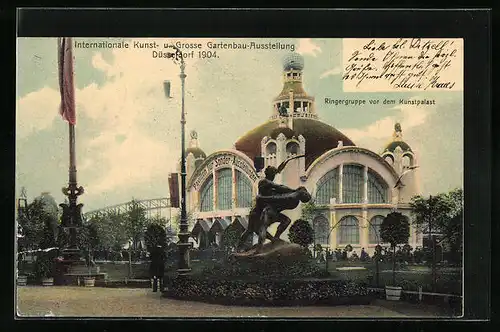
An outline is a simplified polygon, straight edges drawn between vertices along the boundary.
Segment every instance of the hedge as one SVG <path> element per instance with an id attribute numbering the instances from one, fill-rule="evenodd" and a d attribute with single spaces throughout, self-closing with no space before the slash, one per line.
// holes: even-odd
<path id="1" fill-rule="evenodd" d="M 355 304 L 368 304 L 374 296 L 368 293 L 366 285 L 355 281 L 320 279 L 302 279 L 268 280 L 255 281 L 237 279 L 233 280 L 195 277 L 179 277 L 166 280 L 163 296 L 171 298 L 222 304 L 241 305 L 268 305 L 277 306 Z"/>

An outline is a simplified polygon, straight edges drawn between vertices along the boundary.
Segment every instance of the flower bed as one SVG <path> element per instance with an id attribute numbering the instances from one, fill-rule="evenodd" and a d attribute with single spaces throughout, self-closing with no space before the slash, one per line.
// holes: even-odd
<path id="1" fill-rule="evenodd" d="M 163 296 L 178 299 L 200 301 L 212 303 L 238 305 L 260 305 L 283 306 L 308 305 L 369 304 L 373 296 L 369 294 L 365 284 L 353 281 L 325 279 L 284 279 L 273 280 L 265 279 L 261 280 L 223 279 L 188 277 L 180 277 L 166 280 Z"/>

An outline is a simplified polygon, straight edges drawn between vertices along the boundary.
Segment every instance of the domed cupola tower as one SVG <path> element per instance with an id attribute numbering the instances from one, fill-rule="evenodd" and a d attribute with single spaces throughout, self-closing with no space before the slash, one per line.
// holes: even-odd
<path id="1" fill-rule="evenodd" d="M 383 151 L 382 150 L 381 156 L 390 164 L 391 164 L 398 174 L 400 174 L 410 167 L 416 165 L 416 158 L 414 153 L 409 145 L 403 140 L 402 129 L 400 123 L 396 123 L 394 129 L 393 137 L 391 142 L 387 144 Z"/>
<path id="2" fill-rule="evenodd" d="M 290 53 L 283 59 L 283 88 L 279 95 L 273 100 L 273 113 L 270 119 L 278 119 L 283 117 L 287 117 L 287 126 L 293 129 L 293 118 L 312 118 L 317 119 L 314 107 L 314 97 L 308 96 L 303 87 L 303 80 L 304 59 L 299 53 Z"/>
<path id="3" fill-rule="evenodd" d="M 319 157 L 327 151 L 338 147 L 341 141 L 343 146 L 355 146 L 349 138 L 333 127 L 319 120 L 315 107 L 314 98 L 306 93 L 303 86 L 304 59 L 300 54 L 290 53 L 283 59 L 283 72 L 282 76 L 283 88 L 276 98 L 272 102 L 272 112 L 268 121 L 253 129 L 242 136 L 235 142 L 235 148 L 244 153 L 250 158 L 263 157 L 265 166 L 277 166 L 289 157 L 304 154 L 306 158 L 299 158 L 290 162 L 282 173 L 276 177 L 276 181 L 292 186 L 297 186 L 301 185 L 298 179 L 304 175 L 307 168 Z"/>
<path id="4" fill-rule="evenodd" d="M 399 202 L 410 202 L 411 197 L 419 193 L 419 187 L 418 174 L 419 170 L 414 166 L 418 166 L 416 154 L 407 143 L 403 140 L 402 129 L 400 123 L 396 123 L 394 129 L 392 141 L 388 143 L 381 153 L 381 155 L 385 160 L 388 163 L 394 168 L 397 174 L 401 176 L 401 186 L 399 194 Z M 410 172 L 403 173 L 408 170 Z"/>
<path id="5" fill-rule="evenodd" d="M 194 130 L 190 132 L 190 139 L 189 146 L 186 150 L 186 167 L 187 181 L 191 176 L 195 170 L 203 161 L 206 157 L 205 152 L 200 148 L 198 140 L 198 133 Z"/>

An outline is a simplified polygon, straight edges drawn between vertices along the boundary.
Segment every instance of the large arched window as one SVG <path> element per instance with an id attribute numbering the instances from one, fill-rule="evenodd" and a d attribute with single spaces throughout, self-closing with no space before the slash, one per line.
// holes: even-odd
<path id="1" fill-rule="evenodd" d="M 269 143 L 268 143 L 266 147 L 266 151 L 267 155 L 276 154 L 277 148 L 276 143 L 272 142 L 271 142 Z"/>
<path id="2" fill-rule="evenodd" d="M 388 202 L 388 187 L 384 180 L 377 174 L 371 170 L 369 170 L 368 175 L 368 203 L 384 203 Z"/>
<path id="3" fill-rule="evenodd" d="M 210 176 L 202 187 L 200 194 L 200 211 L 204 212 L 205 211 L 212 211 L 213 209 L 213 178 Z"/>
<path id="4" fill-rule="evenodd" d="M 313 220 L 314 238 L 314 243 L 317 244 L 324 244 L 324 245 L 328 244 L 329 224 L 327 219 L 323 216 L 318 216 Z"/>
<path id="5" fill-rule="evenodd" d="M 237 199 L 237 207 L 251 207 L 252 203 L 252 184 L 250 180 L 244 174 L 237 170 L 236 171 L 236 177 Z"/>
<path id="6" fill-rule="evenodd" d="M 286 151 L 288 155 L 294 155 L 298 154 L 299 148 L 299 147 L 298 143 L 294 142 L 289 142 L 286 146 Z"/>
<path id="7" fill-rule="evenodd" d="M 381 242 L 380 235 L 380 225 L 381 225 L 384 218 L 384 217 L 379 215 L 374 217 L 373 217 L 370 222 L 369 233 L 369 243 L 372 244 L 376 244 Z"/>
<path id="8" fill-rule="evenodd" d="M 357 218 L 353 216 L 347 216 L 342 218 L 339 224 L 339 228 L 337 232 L 338 240 L 338 244 L 359 244 L 359 226 Z"/>
<path id="9" fill-rule="evenodd" d="M 343 165 L 343 180 L 342 189 L 343 199 L 343 203 L 361 203 L 363 199 L 364 170 L 364 166 L 354 165 Z"/>
<path id="10" fill-rule="evenodd" d="M 316 201 L 317 204 L 329 204 L 332 197 L 338 198 L 339 194 L 339 182 L 338 167 L 326 173 L 326 174 L 321 177 L 317 184 Z"/>
<path id="11" fill-rule="evenodd" d="M 403 154 L 402 162 L 403 168 L 407 168 L 411 166 L 412 166 L 413 162 L 412 161 L 412 156 L 409 154 L 405 154 L 404 156 Z"/>
<path id="12" fill-rule="evenodd" d="M 217 210 L 228 210 L 232 208 L 232 169 L 228 168 L 225 168 L 220 170 L 216 173 L 218 182 L 217 183 Z"/>

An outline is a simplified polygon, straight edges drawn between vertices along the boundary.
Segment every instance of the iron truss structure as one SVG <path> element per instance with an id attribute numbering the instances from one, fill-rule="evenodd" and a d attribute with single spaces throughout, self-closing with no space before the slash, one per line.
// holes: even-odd
<path id="1" fill-rule="evenodd" d="M 159 198 L 140 200 L 135 200 L 136 203 L 147 212 L 148 217 L 151 217 L 153 215 L 157 215 L 162 216 L 162 210 L 168 210 L 167 213 L 171 212 L 170 198 L 167 197 L 163 198 Z M 133 201 L 128 202 L 119 204 L 105 207 L 100 209 L 87 212 L 83 214 L 85 220 L 90 220 L 96 217 L 100 217 L 105 215 L 109 213 L 124 214 L 131 210 Z M 166 217 L 172 217 L 167 215 Z"/>

